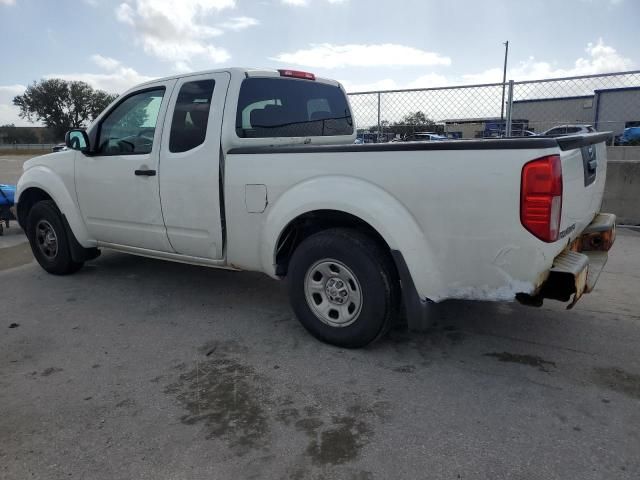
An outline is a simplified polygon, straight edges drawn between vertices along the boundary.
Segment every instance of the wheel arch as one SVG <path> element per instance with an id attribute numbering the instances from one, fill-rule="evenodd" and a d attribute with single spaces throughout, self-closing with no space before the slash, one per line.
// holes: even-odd
<path id="1" fill-rule="evenodd" d="M 350 228 L 361 232 L 372 238 L 386 250 L 390 252 L 391 248 L 386 241 L 375 228 L 365 221 L 357 216 L 341 210 L 322 209 L 309 211 L 301 214 L 290 221 L 279 235 L 276 245 L 275 255 L 276 275 L 281 276 L 286 276 L 290 259 L 297 247 L 307 238 L 316 233 L 334 228 Z"/>
<path id="2" fill-rule="evenodd" d="M 76 192 L 69 192 L 63 180 L 51 170 L 45 167 L 39 166 L 27 170 L 20 178 L 17 187 L 16 204 L 19 224 L 25 230 L 27 217 L 33 205 L 42 200 L 51 200 L 56 204 L 69 228 L 81 246 L 87 248 L 95 247 L 96 243 L 90 238 L 79 209 L 74 199 Z"/>
<path id="3" fill-rule="evenodd" d="M 294 250 L 286 250 L 298 244 L 291 237 L 292 233 L 303 224 L 306 235 L 327 228 L 348 226 L 368 233 L 381 242 L 396 259 L 399 253 L 407 264 L 406 270 L 419 295 L 423 298 L 438 298 L 442 290 L 433 252 L 424 233 L 412 215 L 400 201 L 378 186 L 357 178 L 330 176 L 313 178 L 295 186 L 284 193 L 271 205 L 263 228 L 261 246 L 261 259 L 263 271 L 275 277 L 286 275 L 286 260 Z"/>

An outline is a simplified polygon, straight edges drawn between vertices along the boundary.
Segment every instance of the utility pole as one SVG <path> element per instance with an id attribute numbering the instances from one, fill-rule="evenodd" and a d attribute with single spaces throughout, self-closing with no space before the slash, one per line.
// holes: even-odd
<path id="1" fill-rule="evenodd" d="M 501 122 L 504 121 L 504 116 L 505 94 L 506 80 L 507 64 L 508 54 L 509 40 L 503 43 L 505 46 L 504 64 L 503 75 L 502 89 L 501 112 Z"/>

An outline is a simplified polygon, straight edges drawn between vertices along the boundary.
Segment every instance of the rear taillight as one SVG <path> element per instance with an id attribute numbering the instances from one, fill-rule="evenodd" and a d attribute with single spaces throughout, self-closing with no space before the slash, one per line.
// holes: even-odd
<path id="1" fill-rule="evenodd" d="M 558 238 L 561 217 L 563 185 L 561 161 L 559 155 L 550 155 L 529 162 L 522 168 L 521 185 L 520 216 L 522 225 L 530 232 L 538 238 L 546 242 L 555 242 Z"/>
<path id="2" fill-rule="evenodd" d="M 280 76 L 287 77 L 304 79 L 311 80 L 315 80 L 315 75 L 312 73 L 302 71 L 292 70 L 281 70 L 283 69 L 277 71 L 280 73 Z"/>

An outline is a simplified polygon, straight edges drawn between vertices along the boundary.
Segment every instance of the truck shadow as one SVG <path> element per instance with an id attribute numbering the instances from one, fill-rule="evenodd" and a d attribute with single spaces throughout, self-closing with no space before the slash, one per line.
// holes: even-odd
<path id="1" fill-rule="evenodd" d="M 321 351 L 329 355 L 339 349 L 319 343 L 304 330 L 290 310 L 285 282 L 277 282 L 260 273 L 226 271 L 109 252 L 88 265 L 76 275 L 96 284 L 117 282 L 119 290 L 132 298 L 144 298 L 148 307 L 144 314 L 149 322 L 159 315 L 182 315 L 190 311 L 193 317 L 216 323 L 218 331 L 232 331 L 244 338 L 260 338 L 259 343 L 277 357 L 286 350 Z M 511 365 L 527 366 L 545 373 L 553 372 L 556 368 L 554 352 L 565 353 L 579 350 L 570 332 L 575 328 L 581 328 L 579 311 L 566 312 L 560 304 L 536 308 L 522 306 L 516 303 L 501 303 L 451 300 L 433 306 L 431 326 L 422 332 L 410 331 L 399 321 L 387 336 L 354 354 L 359 358 L 368 358 L 385 365 L 397 373 L 408 374 L 435 363 L 455 360 L 493 368 L 497 365 L 507 368 Z M 228 324 L 228 311 L 240 319 Z"/>
<path id="2" fill-rule="evenodd" d="M 264 321 L 287 327 L 294 336 L 302 334 L 304 339 L 314 342 L 299 326 L 289 307 L 285 281 L 279 282 L 259 273 L 229 271 L 165 261 L 112 252 L 107 252 L 73 276 L 99 282 L 118 280 L 128 287 L 141 290 L 145 293 L 162 297 L 168 295 L 176 299 L 182 295 L 192 303 L 210 304 L 212 298 L 224 298 L 224 305 L 247 309 L 266 312 Z M 552 309 L 527 307 L 514 303 L 503 303 L 451 300 L 434 305 L 430 327 L 422 331 L 408 331 L 407 326 L 400 321 L 393 328 L 390 334 L 365 350 L 373 352 L 389 346 L 452 350 L 486 337 L 537 343 L 554 329 L 561 316 L 566 314 L 560 306 Z"/>

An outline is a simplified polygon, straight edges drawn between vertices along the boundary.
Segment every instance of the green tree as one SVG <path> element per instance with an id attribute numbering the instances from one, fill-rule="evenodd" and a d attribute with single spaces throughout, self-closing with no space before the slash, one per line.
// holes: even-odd
<path id="1" fill-rule="evenodd" d="M 414 133 L 423 131 L 430 131 L 435 132 L 439 130 L 439 129 L 435 122 L 429 118 L 427 116 L 424 112 L 421 111 L 411 112 L 403 117 L 401 120 L 392 123 L 386 128 L 393 133 L 398 134 L 402 137 L 405 137 Z"/>
<path id="2" fill-rule="evenodd" d="M 101 112 L 117 96 L 100 90 L 96 90 L 86 83 L 53 78 L 35 82 L 27 88 L 24 94 L 14 97 L 13 104 L 20 108 L 20 117 L 32 122 L 41 122 L 54 131 L 58 139 L 63 138 L 66 131 L 72 128 L 83 128 Z"/>

